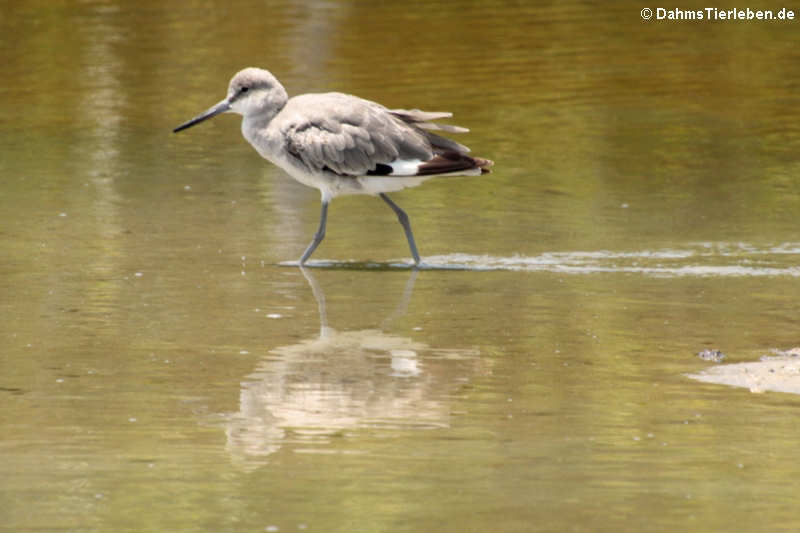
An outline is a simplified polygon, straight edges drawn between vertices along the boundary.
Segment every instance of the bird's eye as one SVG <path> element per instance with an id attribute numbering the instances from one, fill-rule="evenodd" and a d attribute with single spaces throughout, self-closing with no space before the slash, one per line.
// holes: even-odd
<path id="1" fill-rule="evenodd" d="M 249 87 L 245 86 L 243 86 L 240 90 L 241 93 L 246 93 L 249 89 Z"/>

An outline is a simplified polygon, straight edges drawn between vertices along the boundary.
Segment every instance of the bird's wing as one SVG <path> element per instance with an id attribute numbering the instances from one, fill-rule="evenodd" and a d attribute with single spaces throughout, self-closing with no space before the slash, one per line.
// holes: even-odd
<path id="1" fill-rule="evenodd" d="M 378 104 L 352 96 L 339 93 L 301 95 L 291 99 L 278 117 L 280 129 L 289 153 L 312 171 L 328 170 L 341 175 L 361 176 L 369 174 L 396 175 L 416 175 L 418 166 L 430 161 L 443 151 L 467 152 L 466 147 L 422 129 L 444 129 L 448 131 L 461 131 L 428 123 L 429 119 L 450 116 L 445 113 L 427 113 L 417 110 L 389 110 Z"/>

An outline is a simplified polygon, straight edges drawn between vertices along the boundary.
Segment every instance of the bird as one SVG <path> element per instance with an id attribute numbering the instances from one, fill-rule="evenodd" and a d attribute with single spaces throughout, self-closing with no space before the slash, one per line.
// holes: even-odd
<path id="1" fill-rule="evenodd" d="M 436 176 L 474 176 L 489 173 L 494 161 L 469 155 L 470 148 L 433 132 L 464 133 L 467 128 L 437 123 L 431 121 L 453 116 L 448 112 L 428 112 L 417 109 L 390 109 L 378 103 L 352 95 L 338 92 L 301 94 L 290 98 L 284 87 L 270 71 L 250 66 L 237 72 L 230 80 L 225 98 L 202 113 L 173 129 L 174 134 L 222 113 L 242 114 L 241 130 L 244 137 L 261 156 L 282 169 L 298 182 L 319 190 L 321 194 L 321 211 L 318 229 L 298 262 L 303 267 L 325 237 L 329 203 L 337 196 L 351 194 L 379 196 L 394 212 L 404 231 L 416 267 L 420 266 L 420 258 L 408 216 L 387 194 L 418 185 Z"/>

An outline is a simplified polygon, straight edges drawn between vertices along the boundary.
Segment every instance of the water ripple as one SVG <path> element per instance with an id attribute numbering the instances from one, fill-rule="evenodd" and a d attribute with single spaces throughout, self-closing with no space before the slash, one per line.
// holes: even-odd
<path id="1" fill-rule="evenodd" d="M 799 257 L 800 253 L 800 243 L 784 243 L 772 246 L 761 247 L 746 243 L 709 243 L 691 243 L 683 247 L 652 250 L 628 251 L 613 251 L 609 250 L 583 251 L 547 252 L 534 256 L 500 257 L 485 255 L 454 254 L 424 257 L 422 268 L 488 271 L 495 270 L 518 271 L 542 271 L 569 274 L 626 273 L 660 277 L 680 277 L 691 276 L 704 277 L 785 276 L 800 277 Z"/>

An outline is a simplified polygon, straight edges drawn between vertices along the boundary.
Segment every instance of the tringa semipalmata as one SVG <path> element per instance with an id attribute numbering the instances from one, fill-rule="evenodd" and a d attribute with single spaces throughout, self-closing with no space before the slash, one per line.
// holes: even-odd
<path id="1" fill-rule="evenodd" d="M 342 93 L 307 94 L 289 98 L 284 88 L 268 70 L 248 67 L 237 73 L 230 81 L 226 98 L 203 113 L 174 129 L 178 132 L 221 113 L 234 112 L 243 116 L 242 133 L 260 155 L 283 169 L 299 182 L 321 190 L 322 208 L 318 230 L 299 261 L 304 264 L 325 236 L 328 205 L 335 196 L 346 194 L 379 195 L 394 211 L 405 232 L 415 265 L 419 265 L 420 259 L 407 214 L 385 194 L 416 186 L 435 176 L 477 175 L 489 172 L 492 160 L 468 156 L 468 147 L 430 132 L 435 129 L 454 133 L 469 131 L 464 128 L 430 122 L 435 119 L 451 117 L 451 113 L 396 109 L 391 110 L 377 103 Z"/>

